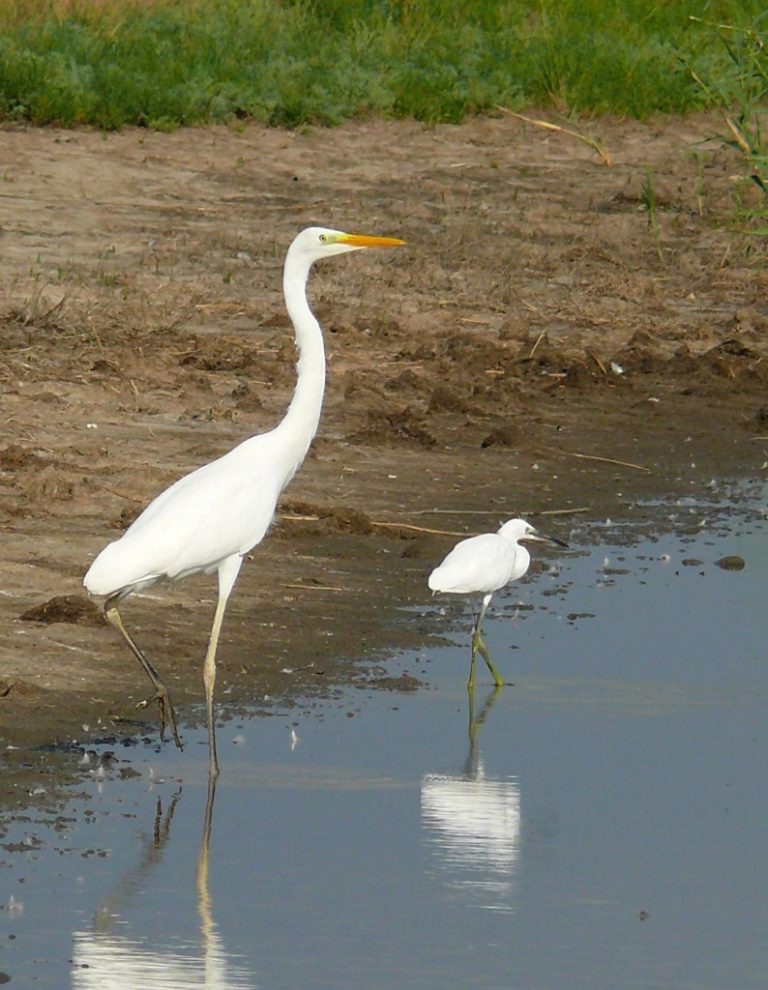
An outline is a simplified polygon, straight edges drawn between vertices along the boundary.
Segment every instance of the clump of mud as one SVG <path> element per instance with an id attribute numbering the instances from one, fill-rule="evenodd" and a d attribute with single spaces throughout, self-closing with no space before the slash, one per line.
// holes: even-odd
<path id="1" fill-rule="evenodd" d="M 94 602 L 81 595 L 65 595 L 54 597 L 43 603 L 27 610 L 19 616 L 23 620 L 48 624 L 61 623 L 89 626 L 97 626 L 104 625 L 106 621 L 102 612 Z"/>
<path id="2" fill-rule="evenodd" d="M 349 437 L 350 442 L 374 444 L 409 444 L 429 448 L 437 445 L 436 436 L 425 426 L 425 418 L 409 405 L 399 410 L 391 412 L 372 410 L 368 413 L 366 424 Z"/>
<path id="3" fill-rule="evenodd" d="M 303 522 L 315 523 L 319 532 L 337 531 L 361 535 L 367 535 L 373 532 L 373 526 L 367 514 L 361 510 L 343 506 L 321 506 L 310 502 L 299 500 L 283 502 L 281 510 L 282 518 L 289 521 L 292 517 Z"/>

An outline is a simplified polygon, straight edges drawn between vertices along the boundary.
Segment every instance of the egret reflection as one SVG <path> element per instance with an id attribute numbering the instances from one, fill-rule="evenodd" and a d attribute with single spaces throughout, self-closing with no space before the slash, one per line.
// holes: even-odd
<path id="1" fill-rule="evenodd" d="M 480 714 L 470 719 L 469 749 L 462 771 L 457 774 L 426 774 L 421 781 L 421 821 L 426 843 L 438 865 L 437 873 L 450 888 L 479 897 L 483 906 L 499 910 L 511 910 L 519 852 L 520 824 L 520 787 L 515 779 L 492 779 L 487 776 L 478 744 L 479 731 L 501 690 L 497 687 L 489 696 Z"/>
<path id="2" fill-rule="evenodd" d="M 120 917 L 120 908 L 132 895 L 141 893 L 144 879 L 162 857 L 163 850 L 170 837 L 170 827 L 181 790 L 174 795 L 165 814 L 159 800 L 153 835 L 139 863 L 123 879 L 117 889 L 97 912 L 92 930 L 74 932 L 72 990 L 125 990 L 130 987 L 145 990 L 255 990 L 256 984 L 246 967 L 227 953 L 213 917 L 213 908 L 209 885 L 210 844 L 216 781 L 212 776 L 209 781 L 202 837 L 197 865 L 196 886 L 200 937 L 160 946 L 157 933 L 138 935 L 127 933 L 128 924 Z"/>

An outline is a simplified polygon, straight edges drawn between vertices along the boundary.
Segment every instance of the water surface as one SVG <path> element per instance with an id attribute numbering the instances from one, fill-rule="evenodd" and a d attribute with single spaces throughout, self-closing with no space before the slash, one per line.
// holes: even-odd
<path id="1" fill-rule="evenodd" d="M 499 668 L 514 684 L 494 693 L 480 663 L 472 733 L 465 684 L 470 610 L 426 599 L 421 613 L 404 618 L 445 630 L 449 645 L 392 658 L 391 672 L 407 671 L 423 684 L 411 692 L 353 690 L 313 711 L 225 721 L 219 729 L 221 775 L 206 834 L 207 758 L 204 734 L 185 728 L 185 753 L 154 746 L 117 747 L 107 763 L 92 755 L 86 797 L 74 797 L 58 816 L 33 813 L 9 826 L 0 858 L 0 967 L 19 987 L 61 988 L 357 988 L 531 988 L 747 990 L 764 987 L 768 958 L 768 854 L 766 847 L 768 716 L 765 599 L 768 559 L 765 519 L 758 504 L 730 515 L 697 505 L 680 506 L 638 540 L 616 524 L 574 527 L 575 550 L 546 558 L 547 569 L 495 599 L 485 636 Z M 726 554 L 743 556 L 744 571 L 723 570 L 714 563 Z"/>

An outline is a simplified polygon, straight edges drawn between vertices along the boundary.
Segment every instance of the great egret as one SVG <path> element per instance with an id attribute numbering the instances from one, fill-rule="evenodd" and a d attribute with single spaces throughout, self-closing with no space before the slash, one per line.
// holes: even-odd
<path id="1" fill-rule="evenodd" d="M 534 527 L 520 518 L 506 521 L 496 533 L 487 533 L 462 540 L 453 548 L 438 567 L 429 574 L 428 584 L 431 591 L 455 594 L 483 594 L 482 606 L 473 630 L 470 673 L 467 689 L 473 692 L 476 655 L 478 651 L 485 661 L 497 686 L 502 686 L 504 682 L 492 661 L 481 633 L 481 624 L 494 593 L 511 581 L 521 578 L 528 570 L 530 563 L 530 553 L 519 541 L 538 541 L 568 547 L 563 541 L 540 534 Z"/>
<path id="2" fill-rule="evenodd" d="M 176 745 L 181 747 L 169 692 L 150 661 L 124 627 L 117 606 L 125 596 L 146 589 L 160 580 L 178 580 L 195 573 L 218 571 L 218 597 L 203 673 L 206 701 L 209 744 L 209 764 L 212 775 L 218 774 L 213 709 L 217 645 L 226 605 L 245 554 L 262 541 L 271 522 L 278 497 L 302 463 L 318 426 L 325 384 L 325 358 L 322 331 L 309 306 L 305 290 L 309 272 L 314 261 L 363 248 L 402 246 L 404 242 L 395 238 L 352 234 L 314 226 L 299 233 L 286 253 L 283 276 L 284 301 L 294 327 L 299 356 L 295 391 L 285 417 L 273 431 L 249 438 L 223 456 L 187 474 L 155 498 L 120 538 L 106 546 L 93 562 L 83 581 L 91 594 L 105 597 L 104 616 L 121 634 L 151 680 L 159 705 L 162 736 L 167 715 Z"/>

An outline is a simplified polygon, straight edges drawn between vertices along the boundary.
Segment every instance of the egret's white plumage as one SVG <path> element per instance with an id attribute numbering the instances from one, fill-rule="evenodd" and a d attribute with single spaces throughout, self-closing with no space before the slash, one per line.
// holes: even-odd
<path id="1" fill-rule="evenodd" d="M 562 541 L 542 535 L 526 521 L 518 518 L 506 521 L 496 533 L 483 534 L 462 540 L 451 550 L 439 566 L 432 571 L 428 579 L 429 588 L 434 592 L 457 594 L 483 594 L 482 606 L 473 633 L 469 686 L 471 691 L 474 685 L 474 668 L 477 651 L 481 653 L 498 686 L 504 683 L 490 657 L 481 634 L 481 623 L 494 593 L 510 582 L 523 577 L 530 567 L 530 553 L 519 541 L 524 540 L 548 542 L 563 546 Z"/>
<path id="2" fill-rule="evenodd" d="M 491 593 L 524 575 L 529 568 L 530 556 L 526 548 L 517 542 L 524 538 L 537 538 L 536 529 L 522 519 L 513 519 L 503 524 L 498 532 L 482 534 L 460 541 L 449 553 L 443 561 L 429 576 L 429 586 L 432 591 L 462 594 L 477 593 Z"/>
<path id="3" fill-rule="evenodd" d="M 175 482 L 150 504 L 120 539 L 106 546 L 93 563 L 83 582 L 93 595 L 122 595 L 141 590 L 162 579 L 177 580 L 199 571 L 213 571 L 229 556 L 237 554 L 241 557 L 261 541 L 272 519 L 277 497 L 290 479 L 276 470 L 272 449 L 275 445 L 273 432 L 249 439 L 218 459 L 199 468 Z"/>
<path id="4" fill-rule="evenodd" d="M 249 438 L 222 457 L 191 472 L 159 495 L 142 513 L 120 539 L 106 546 L 94 561 L 84 578 L 85 587 L 94 595 L 106 596 L 105 615 L 123 636 L 155 686 L 163 722 L 166 708 L 175 740 L 180 746 L 173 709 L 166 689 L 156 671 L 124 627 L 116 606 L 124 596 L 144 589 L 163 579 L 177 580 L 195 573 L 218 571 L 219 595 L 204 668 L 211 772 L 218 773 L 212 712 L 216 648 L 226 603 L 239 571 L 243 556 L 262 540 L 274 515 L 277 499 L 301 464 L 318 427 L 325 383 L 325 358 L 322 331 L 309 306 L 306 295 L 306 283 L 311 265 L 318 260 L 361 248 L 398 246 L 405 243 L 399 239 L 350 234 L 326 228 L 311 227 L 298 234 L 287 251 L 283 275 L 283 288 L 286 307 L 294 327 L 299 354 L 296 389 L 285 417 L 273 431 Z"/>

